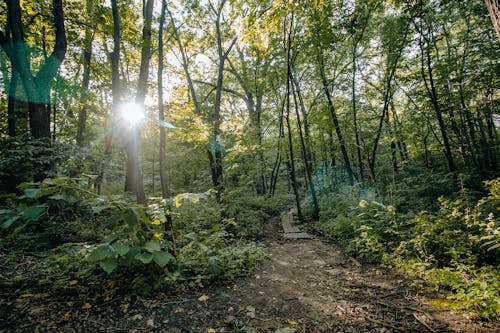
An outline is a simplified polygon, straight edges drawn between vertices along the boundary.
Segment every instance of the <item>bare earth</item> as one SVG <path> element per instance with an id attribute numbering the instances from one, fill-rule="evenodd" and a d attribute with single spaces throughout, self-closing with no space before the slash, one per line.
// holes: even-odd
<path id="1" fill-rule="evenodd" d="M 284 240 L 279 218 L 274 218 L 266 225 L 267 243 L 272 255 L 271 259 L 250 276 L 236 280 L 234 284 L 213 286 L 168 297 L 145 298 L 134 296 L 122 296 L 106 301 L 90 304 L 89 300 L 61 298 L 49 293 L 26 298 L 8 297 L 0 302 L 0 331 L 7 332 L 232 332 L 474 332 L 500 332 L 500 326 L 496 324 L 483 325 L 471 322 L 462 314 L 458 314 L 428 305 L 425 298 L 409 291 L 408 286 L 409 281 L 403 277 L 376 267 L 359 264 L 356 260 L 346 257 L 336 245 L 313 239 Z"/>

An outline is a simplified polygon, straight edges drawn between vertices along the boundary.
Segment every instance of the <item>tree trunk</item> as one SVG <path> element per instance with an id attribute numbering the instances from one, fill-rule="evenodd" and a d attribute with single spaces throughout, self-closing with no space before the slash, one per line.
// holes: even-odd
<path id="1" fill-rule="evenodd" d="M 161 14 L 160 19 L 158 47 L 158 100 L 159 120 L 164 121 L 165 117 L 163 94 L 163 72 L 164 62 L 163 58 L 164 54 L 164 46 L 163 41 L 164 25 L 166 13 L 166 0 L 162 0 Z M 166 129 L 162 126 L 160 126 L 160 137 L 159 158 L 160 170 L 159 170 L 161 186 L 162 197 L 166 198 L 170 196 L 169 184 L 167 176 L 166 157 L 166 153 L 165 149 L 166 143 Z"/>
<path id="2" fill-rule="evenodd" d="M 90 80 L 91 68 L 91 60 L 93 51 L 92 46 L 95 28 L 94 23 L 94 0 L 86 0 L 86 9 L 87 17 L 90 21 L 92 26 L 85 26 L 84 44 L 83 57 L 83 68 L 82 83 L 80 99 L 81 108 L 79 112 L 78 123 L 78 130 L 76 140 L 78 146 L 83 147 L 85 139 L 85 131 L 87 119 L 88 105 L 88 92 Z"/>
<path id="3" fill-rule="evenodd" d="M 498 0 L 485 0 L 493 25 L 495 28 L 497 35 L 497 36 L 500 41 L 500 1 Z"/>
<path id="4" fill-rule="evenodd" d="M 419 40 L 420 49 L 421 53 L 421 74 L 429 97 L 433 106 L 438 122 L 441 135 L 443 141 L 444 149 L 444 153 L 448 166 L 449 172 L 455 172 L 456 168 L 450 146 L 442 113 L 439 103 L 437 93 L 435 86 L 429 48 L 430 48 L 429 43 L 425 46 L 423 45 L 422 36 Z M 425 71 L 427 68 L 427 76 Z"/>
<path id="5" fill-rule="evenodd" d="M 313 168 L 309 143 L 309 136 L 307 132 L 305 139 L 304 137 L 299 109 L 299 105 L 304 119 L 304 125 L 307 129 L 307 115 L 302 97 L 298 80 L 294 74 L 292 64 L 288 64 L 289 67 L 288 71 L 290 76 L 289 79 L 292 83 L 292 93 L 294 97 L 294 104 L 296 113 L 298 129 L 299 129 L 299 135 L 305 168 L 306 176 L 311 194 L 311 196 L 313 207 L 312 219 L 315 221 L 319 220 L 319 212 L 320 212 L 313 176 Z"/>
<path id="6" fill-rule="evenodd" d="M 144 188 L 143 177 L 139 156 L 140 152 L 139 146 L 140 144 L 140 131 L 136 126 L 132 126 L 130 134 L 130 138 L 127 142 L 127 169 L 125 185 L 125 191 L 129 190 L 135 193 L 138 204 L 146 204 L 146 196 Z M 146 0 L 143 10 L 143 22 L 142 36 L 141 59 L 137 90 L 135 101 L 138 107 L 144 107 L 145 98 L 147 91 L 149 66 L 151 57 L 151 32 L 154 0 Z"/>
<path id="7" fill-rule="evenodd" d="M 349 183 L 354 186 L 354 178 L 352 169 L 349 157 L 338 119 L 329 88 L 325 72 L 323 57 L 321 53 L 319 56 L 319 62 L 320 72 L 323 90 L 327 101 L 328 108 L 330 112 L 337 137 L 339 141 L 341 151 L 344 161 L 346 170 L 348 175 Z"/>
<path id="8" fill-rule="evenodd" d="M 301 202 L 296 176 L 294 156 L 292 135 L 290 123 L 290 97 L 291 91 L 290 87 L 291 65 L 290 66 L 291 58 L 291 40 L 293 31 L 294 23 L 294 15 L 292 12 L 291 16 L 292 15 L 289 26 L 288 28 L 285 24 L 285 38 L 284 43 L 286 53 L 285 58 L 287 64 L 286 91 L 286 114 L 285 118 L 287 127 L 288 139 L 289 156 L 288 163 L 290 182 L 294 192 L 297 210 L 298 219 L 303 222 L 303 218 L 301 208 Z"/>
<path id="9" fill-rule="evenodd" d="M 51 54 L 43 63 L 35 77 L 31 70 L 31 60 L 25 46 L 20 1 L 18 0 L 7 1 L 7 13 L 10 35 L 5 35 L 0 31 L 0 44 L 11 61 L 13 70 L 17 71 L 21 80 L 28 102 L 30 131 L 34 138 L 50 138 L 50 111 L 47 106 L 50 105 L 50 92 L 52 81 L 65 57 L 67 47 L 67 43 L 64 24 L 64 17 L 62 4 L 62 0 L 53 0 L 52 5 L 53 20 L 55 31 L 55 42 L 53 50 Z"/>

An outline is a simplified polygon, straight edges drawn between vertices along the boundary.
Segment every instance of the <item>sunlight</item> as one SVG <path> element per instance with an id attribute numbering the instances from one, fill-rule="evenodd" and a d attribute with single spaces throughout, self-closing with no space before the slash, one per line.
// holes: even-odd
<path id="1" fill-rule="evenodd" d="M 141 106 L 137 104 L 133 103 L 129 103 L 122 105 L 120 108 L 120 112 L 122 119 L 131 125 L 134 125 L 138 123 L 145 118 L 144 112 L 144 108 Z"/>

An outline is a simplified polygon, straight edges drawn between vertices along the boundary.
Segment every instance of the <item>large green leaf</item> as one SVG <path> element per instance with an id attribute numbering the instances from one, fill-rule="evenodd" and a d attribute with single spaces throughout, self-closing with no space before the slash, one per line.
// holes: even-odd
<path id="1" fill-rule="evenodd" d="M 146 253 L 139 253 L 135 256 L 135 260 L 136 259 L 140 261 L 145 264 L 150 263 L 153 259 L 153 254 L 148 252 Z"/>
<path id="2" fill-rule="evenodd" d="M 109 274 L 115 270 L 118 264 L 115 258 L 108 258 L 104 260 L 99 262 L 99 266 L 105 271 Z"/>
<path id="3" fill-rule="evenodd" d="M 159 241 L 155 240 L 150 240 L 144 245 L 144 249 L 145 249 L 150 252 L 162 251 L 161 250 L 161 245 Z"/>
<path id="4" fill-rule="evenodd" d="M 45 212 L 45 208 L 47 208 L 43 205 L 39 205 L 35 206 L 30 206 L 25 209 L 22 216 L 23 216 L 23 219 L 28 220 L 36 220 Z"/>
<path id="5" fill-rule="evenodd" d="M 117 253 L 121 256 L 125 256 L 130 250 L 130 246 L 124 241 L 122 240 L 118 240 L 120 241 L 115 242 L 112 246 L 116 253 Z"/>
<path id="6" fill-rule="evenodd" d="M 28 188 L 24 190 L 24 192 L 25 196 L 29 198 L 36 198 L 37 196 L 40 191 L 40 189 L 36 188 Z"/>
<path id="7" fill-rule="evenodd" d="M 166 265 L 170 262 L 175 260 L 175 259 L 170 253 L 163 251 L 153 252 L 153 259 L 156 264 L 163 268 Z"/>
<path id="8" fill-rule="evenodd" d="M 110 255 L 110 250 L 108 245 L 106 244 L 107 245 L 102 245 L 96 248 L 92 251 L 88 257 L 88 260 L 91 262 L 98 262 L 106 258 Z"/>
<path id="9" fill-rule="evenodd" d="M 1 227 L 4 229 L 6 229 L 10 227 L 15 221 L 19 219 L 19 216 L 17 215 L 15 216 L 14 216 L 10 218 L 3 223 L 2 223 Z"/>

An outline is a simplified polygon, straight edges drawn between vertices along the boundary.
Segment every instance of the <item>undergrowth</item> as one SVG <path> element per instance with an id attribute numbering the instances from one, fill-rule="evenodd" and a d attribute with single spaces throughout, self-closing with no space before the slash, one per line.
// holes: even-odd
<path id="1" fill-rule="evenodd" d="M 425 283 L 425 287 L 420 290 L 436 291 L 453 301 L 454 308 L 468 311 L 485 320 L 500 320 L 500 270 L 498 265 L 500 256 L 500 227 L 498 223 L 500 204 L 500 178 L 485 182 L 485 191 L 481 192 L 470 190 L 463 186 L 445 196 L 442 191 L 457 188 L 450 177 L 436 175 L 428 177 L 426 184 L 420 183 L 420 187 L 414 186 L 415 178 L 405 179 L 393 187 L 401 189 L 397 192 L 392 191 L 385 199 L 368 190 L 355 187 L 344 193 L 330 193 L 321 197 L 322 211 L 320 221 L 310 226 L 314 231 L 339 242 L 343 245 L 347 253 L 369 262 L 396 268 Z M 435 193 L 435 203 L 428 204 L 428 197 Z M 420 196 L 425 191 L 425 200 Z M 406 189 L 400 184 L 407 184 Z M 413 209 L 411 202 L 415 202 Z"/>
<path id="2" fill-rule="evenodd" d="M 202 193 L 184 193 L 170 199 L 150 198 L 146 207 L 132 203 L 123 197 L 99 196 L 88 190 L 82 180 L 69 178 L 45 179 L 42 183 L 23 183 L 19 188 L 22 194 L 8 202 L 0 211 L 1 241 L 0 246 L 6 251 L 17 249 L 23 253 L 35 253 L 42 258 L 33 266 L 29 275 L 12 283 L 29 291 L 51 289 L 55 292 L 100 293 L 134 292 L 142 295 L 199 287 L 217 281 L 231 280 L 247 273 L 268 257 L 266 249 L 253 241 L 260 237 L 263 222 L 271 215 L 276 214 L 276 206 L 269 200 L 247 197 L 240 197 L 232 203 L 223 206 L 216 201 L 213 191 Z M 287 199 L 283 198 L 277 206 L 284 205 Z"/>

